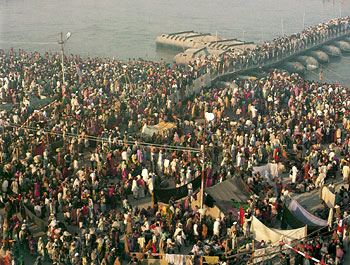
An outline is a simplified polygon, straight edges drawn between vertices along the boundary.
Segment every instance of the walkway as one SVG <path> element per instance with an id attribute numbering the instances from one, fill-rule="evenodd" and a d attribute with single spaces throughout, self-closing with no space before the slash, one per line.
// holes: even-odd
<path id="1" fill-rule="evenodd" d="M 286 53 L 288 54 L 280 58 L 274 59 L 262 64 L 245 67 L 222 73 L 211 75 L 211 81 L 213 82 L 217 80 L 221 80 L 234 75 L 238 75 L 243 74 L 249 72 L 260 70 L 262 69 L 267 70 L 272 68 L 276 68 L 280 65 L 291 60 L 296 57 L 312 50 L 318 49 L 322 47 L 324 45 L 330 44 L 335 41 L 339 40 L 350 35 L 349 31 L 347 31 L 347 32 L 339 34 L 338 36 L 328 39 L 320 43 L 311 45 L 306 47 L 305 49 L 294 52 Z"/>

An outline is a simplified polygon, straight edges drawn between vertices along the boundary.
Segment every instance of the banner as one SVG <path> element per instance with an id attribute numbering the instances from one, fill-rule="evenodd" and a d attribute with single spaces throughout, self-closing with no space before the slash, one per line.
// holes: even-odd
<path id="1" fill-rule="evenodd" d="M 272 244 L 273 245 L 277 245 L 281 241 L 288 243 L 290 243 L 294 240 L 301 239 L 305 237 L 306 237 L 307 233 L 306 232 L 306 227 L 298 228 L 299 229 L 285 230 L 275 229 L 269 228 L 266 226 L 261 222 L 254 216 L 253 215 L 251 226 L 251 231 L 255 240 L 260 241 L 264 240 L 264 242 L 267 242 L 271 240 Z"/>
<path id="2" fill-rule="evenodd" d="M 333 208 L 335 205 L 335 194 L 330 191 L 329 188 L 324 186 L 321 191 L 321 199 L 326 203 L 329 208 Z"/>
<path id="3" fill-rule="evenodd" d="M 154 193 L 155 198 L 159 201 L 161 202 L 168 203 L 171 197 L 175 198 L 174 199 L 174 200 L 178 200 L 188 196 L 188 189 L 187 184 L 177 188 L 163 189 L 159 188 L 155 188 Z M 191 184 L 192 182 L 192 189 L 194 193 L 201 185 L 201 176 L 200 176 L 190 182 Z"/>
<path id="4" fill-rule="evenodd" d="M 284 205 L 283 211 L 282 222 L 289 225 L 293 228 L 299 228 L 305 225 L 305 223 L 304 223 L 300 220 L 290 211 L 286 205 Z M 309 228 L 310 230 L 310 227 Z"/>

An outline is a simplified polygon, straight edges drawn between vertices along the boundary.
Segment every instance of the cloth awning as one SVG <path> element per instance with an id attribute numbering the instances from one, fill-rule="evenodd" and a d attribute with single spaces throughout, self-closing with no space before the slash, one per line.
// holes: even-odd
<path id="1" fill-rule="evenodd" d="M 294 240 L 301 239 L 307 236 L 306 226 L 297 229 L 285 230 L 277 229 L 273 229 L 266 226 L 261 222 L 254 216 L 253 215 L 251 226 L 251 231 L 255 240 L 260 241 L 264 240 L 264 242 L 266 242 L 271 241 L 272 245 L 279 245 L 279 241 L 285 242 L 286 243 L 290 243 Z"/>
<path id="2" fill-rule="evenodd" d="M 205 192 L 212 197 L 219 209 L 225 213 L 227 213 L 231 210 L 226 207 L 228 206 L 232 206 L 232 201 L 240 203 L 246 203 L 250 196 L 246 186 L 240 178 L 231 178 L 226 180 L 211 187 L 205 189 Z"/>
<path id="3" fill-rule="evenodd" d="M 283 221 L 288 224 L 293 228 L 298 228 L 307 225 L 309 231 L 316 230 L 322 227 L 326 227 L 327 225 L 327 220 L 320 219 L 320 218 L 314 215 L 309 212 L 294 199 L 292 199 L 292 200 L 288 206 L 287 208 L 286 204 L 283 211 Z"/>

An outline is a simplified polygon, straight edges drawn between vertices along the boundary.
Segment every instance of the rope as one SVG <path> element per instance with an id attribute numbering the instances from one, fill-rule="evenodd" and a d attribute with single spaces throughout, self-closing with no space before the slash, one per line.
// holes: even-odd
<path id="1" fill-rule="evenodd" d="M 131 145 L 135 145 L 149 147 L 156 147 L 156 148 L 164 150 L 164 149 L 178 151 L 187 151 L 196 153 L 200 153 L 202 149 L 189 147 L 171 146 L 144 142 L 134 141 L 127 141 L 119 140 L 121 141 Z M 31 127 L 26 127 L 22 125 L 19 125 L 8 123 L 7 127 L 8 126 L 12 128 L 17 128 L 17 130 L 16 131 L 20 129 L 25 129 L 36 132 L 45 132 L 52 135 L 61 136 L 68 136 L 69 138 L 80 137 L 78 134 L 53 132 L 47 130 L 39 129 Z M 95 141 L 105 143 L 109 140 L 105 140 L 99 137 L 93 136 L 89 136 L 88 134 L 87 139 Z"/>
<path id="2" fill-rule="evenodd" d="M 26 125 L 34 116 L 44 110 L 49 107 L 56 102 L 58 101 L 56 100 L 54 100 L 54 101 L 50 103 L 42 108 L 38 110 L 35 110 L 27 119 L 16 131 L 20 129 Z"/>
<path id="3" fill-rule="evenodd" d="M 0 43 L 16 44 L 28 44 L 43 45 L 57 45 L 57 42 L 32 42 L 16 41 L 0 41 Z"/>
<path id="4" fill-rule="evenodd" d="M 262 255 L 249 257 L 244 259 L 246 261 L 262 257 L 271 256 L 275 254 L 276 254 L 280 253 L 284 251 L 282 248 L 281 250 L 277 251 Z M 324 232 L 315 236 L 310 237 L 310 235 L 311 235 L 320 230 L 324 228 L 323 226 L 322 228 L 317 230 L 309 235 L 298 240 L 303 240 L 307 238 L 310 239 L 312 239 L 325 234 L 329 234 L 331 232 L 335 230 Z M 249 252 L 244 252 L 235 254 L 227 257 L 230 259 L 231 258 L 237 257 L 243 255 L 254 254 L 254 251 L 247 251 Z"/>

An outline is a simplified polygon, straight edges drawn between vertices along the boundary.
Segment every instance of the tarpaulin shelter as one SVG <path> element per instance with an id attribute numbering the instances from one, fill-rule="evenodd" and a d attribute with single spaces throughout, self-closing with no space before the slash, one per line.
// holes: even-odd
<path id="1" fill-rule="evenodd" d="M 295 240 L 299 240 L 307 236 L 307 231 L 306 226 L 300 228 L 288 230 L 274 229 L 266 226 L 254 216 L 253 215 L 251 226 L 251 231 L 255 240 L 260 241 L 264 240 L 264 242 L 266 242 L 271 241 L 272 245 L 279 245 L 279 242 L 282 241 L 288 243 L 290 243 Z"/>
<path id="2" fill-rule="evenodd" d="M 308 231 L 313 231 L 323 227 L 327 227 L 327 220 L 320 219 L 320 218 L 314 215 L 309 212 L 294 199 L 293 198 L 288 206 L 288 208 L 285 204 L 283 211 L 283 222 L 288 224 L 293 228 L 298 228 L 307 225 L 308 229 Z"/>
<path id="3" fill-rule="evenodd" d="M 168 203 L 171 197 L 175 198 L 174 199 L 174 200 L 178 200 L 184 198 L 189 195 L 188 194 L 188 184 L 175 188 L 155 188 L 154 191 L 154 195 L 157 201 Z M 200 176 L 190 182 L 192 185 L 192 189 L 194 193 L 201 185 L 201 176 Z"/>
<path id="4" fill-rule="evenodd" d="M 205 193 L 211 197 L 215 204 L 223 213 L 227 213 L 231 211 L 234 205 L 241 206 L 236 203 L 242 204 L 246 204 L 250 196 L 246 186 L 240 178 L 230 178 L 226 180 L 211 187 L 205 189 Z"/>

